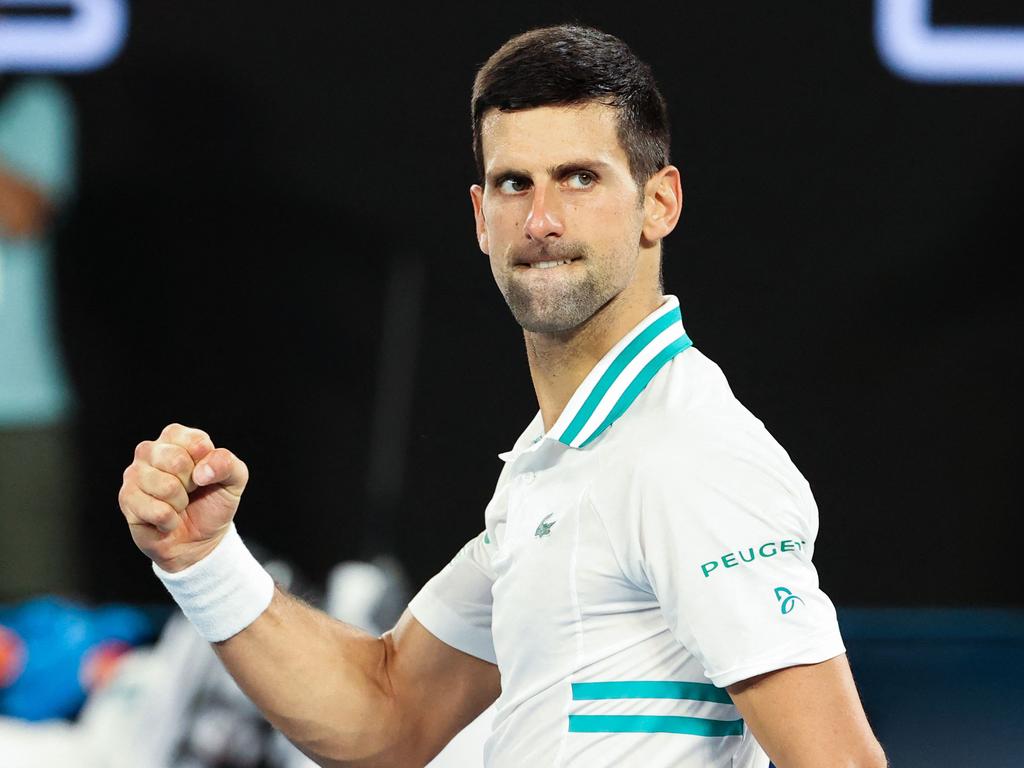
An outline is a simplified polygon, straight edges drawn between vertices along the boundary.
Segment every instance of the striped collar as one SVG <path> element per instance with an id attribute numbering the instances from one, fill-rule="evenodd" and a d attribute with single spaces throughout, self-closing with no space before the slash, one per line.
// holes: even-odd
<path id="1" fill-rule="evenodd" d="M 678 299 L 670 294 L 661 306 L 645 318 L 619 341 L 594 367 L 576 390 L 556 422 L 548 432 L 534 438 L 531 447 L 544 438 L 556 441 L 573 448 L 585 448 L 622 416 L 659 370 L 674 357 L 692 345 L 683 328 Z M 511 451 L 501 457 L 507 460 L 518 451 Z"/>

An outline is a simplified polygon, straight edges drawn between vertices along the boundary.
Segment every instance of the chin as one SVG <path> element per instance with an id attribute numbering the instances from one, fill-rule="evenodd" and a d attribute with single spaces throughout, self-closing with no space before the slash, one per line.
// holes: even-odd
<path id="1" fill-rule="evenodd" d="M 573 296 L 550 302 L 545 302 L 543 306 L 538 306 L 538 302 L 530 300 L 524 303 L 509 301 L 509 306 L 517 322 L 524 330 L 535 333 L 553 334 L 570 332 L 584 324 L 591 318 L 601 305 L 591 297 L 585 297 L 581 302 L 580 297 Z"/>
<path id="2" fill-rule="evenodd" d="M 574 320 L 567 320 L 563 318 L 553 318 L 529 316 L 525 318 L 516 317 L 517 322 L 524 330 L 532 333 L 547 334 L 558 334 L 570 332 L 579 327 L 581 323 Z"/>
<path id="3" fill-rule="evenodd" d="M 587 274 L 573 284 L 565 284 L 558 286 L 547 286 L 548 290 L 538 290 L 536 286 L 526 286 L 513 279 L 501 287 L 505 300 L 517 322 L 524 330 L 535 333 L 554 334 L 571 332 L 583 325 L 615 295 L 615 291 L 609 291 L 608 286 L 594 276 Z"/>

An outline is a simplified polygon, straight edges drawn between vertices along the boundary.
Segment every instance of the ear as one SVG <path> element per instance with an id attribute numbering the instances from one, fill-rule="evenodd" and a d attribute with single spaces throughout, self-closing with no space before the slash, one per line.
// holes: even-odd
<path id="1" fill-rule="evenodd" d="M 659 241 L 673 231 L 679 219 L 683 200 L 679 170 L 675 166 L 667 165 L 651 177 L 645 186 L 643 239 L 652 244 Z"/>
<path id="2" fill-rule="evenodd" d="M 483 253 L 489 255 L 489 247 L 486 226 L 483 211 L 483 188 L 477 184 L 473 184 L 470 189 L 470 194 L 473 206 L 478 246 Z"/>

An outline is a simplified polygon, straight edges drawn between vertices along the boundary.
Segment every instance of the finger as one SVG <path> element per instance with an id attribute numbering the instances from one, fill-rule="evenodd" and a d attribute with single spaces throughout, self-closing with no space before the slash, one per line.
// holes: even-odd
<path id="1" fill-rule="evenodd" d="M 189 496 L 180 479 L 175 475 L 146 464 L 142 464 L 137 467 L 137 472 L 135 476 L 138 488 L 146 494 L 154 498 L 167 503 L 180 513 L 189 505 Z"/>
<path id="2" fill-rule="evenodd" d="M 196 486 L 192 479 L 192 472 L 195 467 L 195 462 L 187 450 L 176 444 L 168 442 L 153 443 L 148 453 L 148 463 L 156 469 L 176 477 L 186 492 L 190 493 L 195 490 Z"/>
<path id="3" fill-rule="evenodd" d="M 247 466 L 230 451 L 224 448 L 217 448 L 196 465 L 193 475 L 194 481 L 201 486 L 219 484 L 226 490 L 236 496 L 241 495 L 249 478 Z"/>
<path id="4" fill-rule="evenodd" d="M 134 525 L 143 524 L 152 526 L 165 533 L 175 530 L 181 522 L 178 512 L 166 502 L 153 497 L 136 488 L 123 491 L 119 499 L 121 508 L 129 524 Z"/>
<path id="5" fill-rule="evenodd" d="M 209 435 L 204 431 L 196 428 L 192 428 L 176 423 L 172 423 L 163 429 L 157 442 L 169 442 L 184 448 L 197 463 L 214 449 L 214 445 Z"/>

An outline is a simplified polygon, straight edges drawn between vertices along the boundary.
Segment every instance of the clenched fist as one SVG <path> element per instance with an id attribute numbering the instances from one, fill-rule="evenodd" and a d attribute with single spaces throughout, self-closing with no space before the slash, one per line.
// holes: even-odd
<path id="1" fill-rule="evenodd" d="M 200 560 L 214 549 L 229 529 L 248 479 L 248 470 L 245 464 L 226 448 L 216 448 L 206 432 L 176 424 L 166 426 L 156 441 L 144 441 L 136 447 L 133 463 L 125 470 L 118 500 L 136 545 L 160 567 L 169 572 L 179 571 Z"/>

